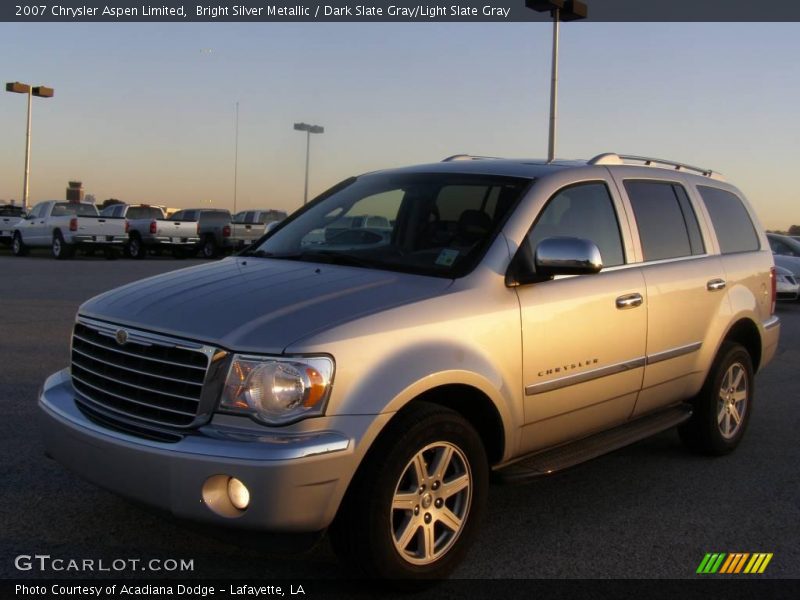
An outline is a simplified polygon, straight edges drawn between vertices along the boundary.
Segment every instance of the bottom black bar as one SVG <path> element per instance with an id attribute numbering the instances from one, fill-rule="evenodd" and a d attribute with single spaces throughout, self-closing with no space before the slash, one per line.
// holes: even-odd
<path id="1" fill-rule="evenodd" d="M 769 599 L 800 598 L 800 580 L 778 580 L 734 576 L 709 576 L 700 579 L 672 580 L 473 580 L 457 579 L 409 583 L 405 582 L 379 582 L 344 580 L 280 580 L 258 581 L 236 580 L 141 580 L 129 579 L 57 580 L 39 579 L 19 580 L 3 579 L 0 589 L 0 599 L 31 598 L 54 600 L 93 598 L 104 600 L 121 600 L 145 598 L 156 600 L 179 598 L 189 600 L 212 598 L 238 600 L 287 598 L 296 600 L 360 598 L 411 598 L 415 600 L 460 598 L 498 600 L 523 599 L 527 600 L 620 599 L 726 599 L 748 598 Z"/>

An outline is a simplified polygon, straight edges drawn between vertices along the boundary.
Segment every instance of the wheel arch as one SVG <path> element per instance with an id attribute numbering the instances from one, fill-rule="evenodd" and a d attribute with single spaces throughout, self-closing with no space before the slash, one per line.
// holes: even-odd
<path id="1" fill-rule="evenodd" d="M 490 465 L 498 463 L 502 460 L 506 449 L 507 437 L 502 418 L 496 406 L 489 396 L 476 387 L 466 384 L 443 384 L 425 391 L 413 398 L 403 406 L 402 411 L 413 410 L 415 406 L 423 402 L 434 404 L 453 410 L 467 420 L 477 432 L 483 443 Z M 393 418 L 387 424 L 391 423 Z"/>
<path id="2" fill-rule="evenodd" d="M 724 342 L 735 342 L 741 345 L 747 350 L 751 357 L 754 371 L 758 371 L 761 363 L 762 351 L 762 341 L 761 334 L 757 325 L 750 317 L 741 317 L 728 329 L 717 350 L 718 353 Z"/>

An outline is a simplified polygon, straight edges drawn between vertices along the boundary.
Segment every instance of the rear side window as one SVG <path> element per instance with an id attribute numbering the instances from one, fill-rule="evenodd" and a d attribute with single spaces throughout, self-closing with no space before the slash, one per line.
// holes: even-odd
<path id="1" fill-rule="evenodd" d="M 624 185 L 634 212 L 645 262 L 705 254 L 705 250 L 697 219 L 684 188 L 680 185 L 668 182 L 625 180 Z"/>
<path id="2" fill-rule="evenodd" d="M 605 184 L 597 182 L 592 182 L 568 187 L 556 193 L 549 201 L 530 233 L 528 238 L 532 253 L 541 241 L 547 238 L 564 236 L 587 239 L 593 241 L 600 251 L 604 267 L 620 265 L 624 263 L 624 259 L 619 226 L 613 203 Z"/>
<path id="3" fill-rule="evenodd" d="M 754 226 L 747 211 L 738 197 L 730 192 L 716 188 L 705 186 L 697 186 L 707 208 L 718 239 L 722 254 L 727 254 L 760 250 L 760 243 Z"/>

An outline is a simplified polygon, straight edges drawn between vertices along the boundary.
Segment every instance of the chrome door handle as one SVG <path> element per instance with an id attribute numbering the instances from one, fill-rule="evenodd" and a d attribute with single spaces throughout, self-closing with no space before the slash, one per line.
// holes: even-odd
<path id="1" fill-rule="evenodd" d="M 718 291 L 724 289 L 726 286 L 726 281 L 723 279 L 716 278 L 718 279 L 713 279 L 707 282 L 707 291 Z"/>
<path id="2" fill-rule="evenodd" d="M 643 303 L 643 299 L 642 294 L 636 293 L 621 296 L 616 299 L 616 307 L 621 310 L 626 309 L 634 308 L 639 306 Z"/>

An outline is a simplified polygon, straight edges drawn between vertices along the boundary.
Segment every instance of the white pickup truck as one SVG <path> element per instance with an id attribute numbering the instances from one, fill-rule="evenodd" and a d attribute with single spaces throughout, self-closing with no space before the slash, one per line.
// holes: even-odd
<path id="1" fill-rule="evenodd" d="M 13 229 L 16 224 L 24 218 L 24 212 L 21 206 L 7 205 L 0 205 L 0 244 L 6 246 L 10 246 L 13 238 Z"/>
<path id="2" fill-rule="evenodd" d="M 171 249 L 174 256 L 180 258 L 196 253 L 200 238 L 198 231 L 197 215 L 187 211 L 179 211 L 167 220 L 161 208 L 143 205 L 136 207 L 128 207 L 122 204 L 114 209 L 123 212 L 127 219 L 126 224 L 126 231 L 129 237 L 128 250 L 130 258 L 141 259 L 145 258 L 150 250 L 159 253 L 164 249 Z"/>
<path id="3" fill-rule="evenodd" d="M 250 245 L 262 237 L 266 233 L 267 228 L 270 224 L 279 222 L 286 218 L 287 215 L 285 211 L 270 209 L 263 210 L 252 210 L 242 211 L 235 214 L 231 221 L 232 233 L 231 238 L 236 248 L 242 248 Z"/>
<path id="4" fill-rule="evenodd" d="M 12 239 L 12 251 L 15 256 L 25 255 L 30 248 L 50 247 L 54 258 L 65 259 L 73 256 L 77 248 L 103 248 L 108 258 L 115 258 L 117 250 L 122 250 L 128 239 L 126 234 L 124 221 L 101 217 L 94 205 L 51 200 L 37 203 L 24 219 L 15 224 Z"/>

